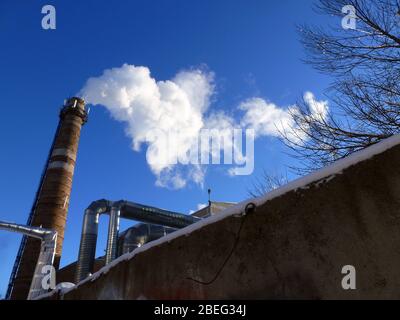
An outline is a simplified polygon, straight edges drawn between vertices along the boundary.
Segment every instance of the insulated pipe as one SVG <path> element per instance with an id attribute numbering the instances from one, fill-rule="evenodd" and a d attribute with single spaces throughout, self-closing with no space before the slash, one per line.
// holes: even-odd
<path id="1" fill-rule="evenodd" d="M 56 272 L 54 266 L 54 261 L 56 252 L 57 244 L 57 231 L 51 231 L 46 234 L 42 240 L 41 244 L 41 248 L 30 287 L 28 295 L 28 300 L 34 299 L 48 292 L 48 289 L 53 289 L 51 285 L 55 285 L 56 277 Z M 46 283 L 44 278 L 49 276 L 50 274 L 50 286 L 47 288 L 42 285 Z"/>
<path id="2" fill-rule="evenodd" d="M 39 256 L 37 260 L 33 276 L 29 289 L 28 296 L 28 300 L 34 299 L 40 295 L 46 293 L 47 289 L 42 287 L 43 278 L 48 276 L 48 273 L 43 273 L 43 267 L 48 266 L 53 267 L 54 259 L 56 251 L 57 241 L 57 232 L 52 230 L 45 229 L 37 227 L 26 226 L 13 223 L 4 222 L 0 221 L 0 229 L 14 232 L 21 233 L 27 236 L 36 238 L 41 240 L 41 244 Z M 54 272 L 54 268 L 50 268 L 50 274 Z"/>
<path id="3" fill-rule="evenodd" d="M 117 246 L 119 226 L 119 220 L 120 216 L 127 219 L 133 220 L 175 228 L 182 228 L 199 220 L 200 219 L 190 216 L 149 206 L 122 200 L 113 203 L 110 213 L 108 236 L 105 264 L 109 263 L 117 257 Z"/>
<path id="4" fill-rule="evenodd" d="M 22 233 L 22 234 L 42 240 L 43 240 L 47 237 L 46 236 L 50 234 L 54 234 L 54 231 L 49 230 L 37 227 L 33 227 L 12 223 L 1 221 L 0 222 L 0 229 L 18 233 Z"/>
<path id="5" fill-rule="evenodd" d="M 78 258 L 76 270 L 75 279 L 76 283 L 77 283 L 88 275 L 93 270 L 93 266 L 95 258 L 96 247 L 98 230 L 98 223 L 100 214 L 106 213 L 110 210 L 112 202 L 103 199 L 92 202 L 90 205 L 85 211 L 83 224 Z"/>
<path id="6" fill-rule="evenodd" d="M 119 228 L 120 214 L 120 209 L 118 206 L 114 206 L 111 208 L 109 222 L 108 234 L 107 247 L 106 251 L 105 264 L 109 263 L 117 257 L 117 244 Z"/>
<path id="7" fill-rule="evenodd" d="M 130 252 L 146 243 L 160 238 L 172 232 L 176 231 L 176 229 L 171 228 L 158 225 L 146 224 L 142 223 L 138 223 L 124 231 L 118 238 L 118 252 L 117 256 Z"/>
<path id="8" fill-rule="evenodd" d="M 144 205 L 127 201 L 120 201 L 116 203 L 121 207 L 121 217 L 128 219 L 135 220 L 147 223 L 161 225 L 173 228 L 182 228 L 200 220 L 199 218 L 179 213 Z"/>
<path id="9" fill-rule="evenodd" d="M 165 226 L 173 228 L 182 228 L 200 220 L 199 218 L 140 204 L 122 200 L 114 202 L 103 200 L 94 201 L 85 211 L 82 233 L 75 278 L 76 284 L 87 277 L 93 270 L 96 248 L 99 215 L 103 213 L 112 213 L 110 219 L 106 255 L 106 264 L 116 258 L 116 252 L 119 223 L 119 217 L 137 221 Z"/>

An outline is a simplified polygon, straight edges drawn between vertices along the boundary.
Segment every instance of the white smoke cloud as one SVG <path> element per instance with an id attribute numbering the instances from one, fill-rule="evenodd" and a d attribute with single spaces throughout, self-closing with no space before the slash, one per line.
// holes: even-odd
<path id="1" fill-rule="evenodd" d="M 106 69 L 101 76 L 88 79 L 80 94 L 89 104 L 105 106 L 116 120 L 127 123 L 126 132 L 132 139 L 132 148 L 138 152 L 144 142 L 148 145 L 146 157 L 152 171 L 157 177 L 157 185 L 166 187 L 170 183 L 173 188 L 180 188 L 184 187 L 188 179 L 201 183 L 205 175 L 200 168 L 192 167 L 184 176 L 171 165 L 174 156 L 184 156 L 198 136 L 200 129 L 204 126 L 203 117 L 209 106 L 209 101 L 214 89 L 212 73 L 196 69 L 192 70 L 179 72 L 172 80 L 162 81 L 157 81 L 150 75 L 150 70 L 146 67 L 124 64 L 121 68 Z M 168 145 L 168 151 L 164 141 L 157 136 L 157 132 L 167 132 L 175 137 L 174 143 Z"/>
<path id="2" fill-rule="evenodd" d="M 244 127 L 254 128 L 256 136 L 272 136 L 279 137 L 281 129 L 293 126 L 293 121 L 289 113 L 289 110 L 285 110 L 259 97 L 246 100 L 239 105 L 239 109 L 245 112 L 245 114 L 241 121 L 241 125 Z"/>
<path id="3" fill-rule="evenodd" d="M 285 109 L 279 107 L 275 104 L 267 101 L 261 98 L 252 98 L 243 102 L 239 105 L 239 109 L 246 112 L 241 121 L 241 126 L 249 128 L 254 128 L 256 136 L 268 136 L 279 137 L 283 133 L 289 136 L 294 141 L 306 138 L 304 130 L 300 130 L 296 125 L 290 113 L 294 113 L 298 112 L 298 107 L 295 105 L 289 107 Z M 303 97 L 304 101 L 308 106 L 310 111 L 309 117 L 315 118 L 320 117 L 325 118 L 328 114 L 328 101 L 317 101 L 312 92 L 306 92 Z"/>
<path id="4" fill-rule="evenodd" d="M 146 158 L 150 168 L 157 178 L 156 182 L 157 186 L 177 189 L 185 187 L 188 181 L 203 185 L 206 170 L 204 165 L 196 164 L 184 165 L 175 163 L 176 159 L 185 158 L 194 144 L 198 143 L 199 136 L 202 129 L 216 129 L 229 138 L 232 128 L 253 128 L 258 136 L 279 136 L 278 127 L 288 128 L 294 125 L 287 110 L 281 108 L 260 98 L 254 98 L 247 100 L 239 105 L 239 110 L 244 111 L 244 116 L 240 122 L 222 112 L 209 112 L 210 101 L 215 89 L 213 72 L 197 69 L 182 71 L 170 80 L 158 81 L 152 77 L 148 67 L 125 64 L 120 67 L 105 70 L 101 76 L 89 78 L 80 93 L 88 104 L 105 106 L 116 120 L 126 123 L 126 133 L 132 140 L 132 149 L 139 152 L 143 144 L 147 145 Z M 317 102 L 311 93 L 306 93 L 305 97 L 313 109 L 318 111 L 327 110 L 326 102 Z M 160 135 L 166 132 L 173 138 L 168 144 Z M 232 145 L 234 153 L 238 159 L 243 158 L 240 150 Z M 212 149 L 212 154 L 219 153 L 220 149 Z"/>

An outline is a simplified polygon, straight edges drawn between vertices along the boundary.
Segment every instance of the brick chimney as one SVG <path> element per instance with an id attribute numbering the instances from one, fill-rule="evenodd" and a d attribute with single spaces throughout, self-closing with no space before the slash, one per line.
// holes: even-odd
<path id="1" fill-rule="evenodd" d="M 56 253 L 54 264 L 55 268 L 58 269 L 60 261 L 65 228 L 72 185 L 73 177 L 77 154 L 81 128 L 83 124 L 87 121 L 87 114 L 84 101 L 81 98 L 73 97 L 68 99 L 60 112 L 60 120 L 51 151 L 32 213 L 31 225 L 56 230 L 58 234 Z M 28 294 L 29 289 L 40 250 L 40 241 L 33 238 L 27 238 L 26 243 L 21 252 L 21 256 L 17 256 L 15 277 L 12 283 L 11 299 L 26 299 Z"/>

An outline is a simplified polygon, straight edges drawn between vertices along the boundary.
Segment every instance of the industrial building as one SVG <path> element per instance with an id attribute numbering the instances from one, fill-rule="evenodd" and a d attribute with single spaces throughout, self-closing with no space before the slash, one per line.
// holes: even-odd
<path id="1" fill-rule="evenodd" d="M 400 135 L 393 136 L 322 169 L 292 182 L 261 197 L 247 200 L 238 204 L 210 201 L 207 207 L 188 215 L 126 200 L 95 199 L 82 213 L 82 229 L 80 245 L 77 249 L 77 261 L 57 271 L 57 283 L 74 283 L 39 295 L 37 274 L 38 266 L 53 253 L 53 266 L 58 270 L 60 260 L 81 127 L 88 119 L 83 99 L 74 97 L 67 100 L 61 109 L 59 123 L 28 221 L 27 226 L 22 226 L 0 223 L 0 228 L 12 229 L 30 236 L 23 238 L 10 279 L 8 298 L 13 299 L 64 299 L 325 299 L 399 299 L 400 267 L 399 199 L 400 189 L 400 169 L 392 165 L 400 160 Z M 104 215 L 109 218 L 106 252 L 104 256 L 96 257 L 99 218 Z M 342 269 L 351 265 L 357 272 L 357 290 L 344 290 Z M 139 222 L 126 230 L 119 230 L 121 218 Z M 43 246 L 43 241 L 47 241 L 48 246 Z"/>
<path id="2" fill-rule="evenodd" d="M 157 239 L 197 221 L 206 216 L 212 215 L 233 204 L 210 202 L 208 206 L 192 215 L 183 214 L 123 200 L 115 201 L 100 199 L 92 202 L 84 212 L 81 242 L 77 262 L 65 267 L 57 272 L 57 282 L 79 282 L 103 266 L 108 264 L 119 256 L 131 251 L 146 243 Z M 74 172 L 77 156 L 81 129 L 88 119 L 88 113 L 86 109 L 84 100 L 78 97 L 73 97 L 66 100 L 60 111 L 59 122 L 41 178 L 31 211 L 27 221 L 27 226 L 41 228 L 54 231 L 56 235 L 56 242 L 53 263 L 55 270 L 59 269 L 61 255 Z M 29 233 L 25 231 L 10 278 L 7 294 L 8 299 L 27 299 L 30 290 L 39 290 L 31 287 L 37 263 L 42 264 L 38 259 L 41 253 L 41 239 L 37 237 L 31 237 Z M 106 256 L 95 258 L 99 216 L 107 213 L 109 217 L 109 225 Z M 120 233 L 119 226 L 120 219 L 128 219 L 142 222 Z M 15 226 L 14 231 L 22 230 L 19 226 Z"/>
<path id="3" fill-rule="evenodd" d="M 95 234 L 90 237 L 93 240 L 89 246 L 87 242 L 88 236 L 84 233 L 88 226 L 83 225 L 83 230 L 78 260 L 64 267 L 57 272 L 57 278 L 58 282 L 70 282 L 77 283 L 81 281 L 87 276 L 96 272 L 116 258 L 133 251 L 147 243 L 158 239 L 177 230 L 176 225 L 172 227 L 166 222 L 159 221 L 160 224 L 154 224 L 154 220 L 150 223 L 138 223 L 127 229 L 121 232 L 118 232 L 118 236 L 116 240 L 116 247 L 108 240 L 107 247 L 107 255 L 95 258 L 96 238 Z M 199 221 L 195 218 L 204 218 L 215 215 L 235 204 L 227 202 L 218 202 L 210 201 L 209 205 L 191 214 L 195 219 L 190 221 Z M 111 256 L 111 248 L 115 249 L 113 256 Z M 140 207 L 148 207 L 142 205 Z"/>
<path id="4" fill-rule="evenodd" d="M 294 181 L 261 197 L 247 200 L 230 207 L 215 215 L 146 244 L 120 257 L 71 288 L 60 290 L 55 290 L 40 298 L 53 300 L 112 299 L 148 300 L 195 299 L 314 299 L 319 300 L 342 299 L 400 299 L 399 287 L 400 281 L 400 213 L 400 169 L 393 165 L 400 160 L 400 135 L 396 135 L 339 161 L 323 169 Z M 355 289 L 343 286 L 349 265 L 355 270 Z"/>

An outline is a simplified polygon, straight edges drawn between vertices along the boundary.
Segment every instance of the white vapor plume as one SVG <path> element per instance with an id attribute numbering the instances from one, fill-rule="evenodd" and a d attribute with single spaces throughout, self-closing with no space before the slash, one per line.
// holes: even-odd
<path id="1" fill-rule="evenodd" d="M 296 110 L 297 106 L 292 106 L 287 109 L 282 108 L 261 98 L 251 98 L 241 103 L 238 109 L 244 113 L 243 118 L 238 121 L 223 112 L 209 112 L 210 100 L 215 90 L 213 73 L 200 69 L 185 70 L 178 73 L 170 80 L 158 81 L 152 77 L 148 67 L 125 64 L 120 67 L 104 70 L 103 74 L 97 77 L 89 78 L 79 94 L 88 104 L 105 106 L 116 120 L 126 124 L 126 132 L 132 141 L 132 150 L 140 151 L 142 144 L 146 145 L 146 159 L 151 170 L 157 178 L 155 185 L 177 189 L 185 187 L 188 181 L 203 185 L 205 174 L 205 166 L 195 163 L 184 165 L 175 159 L 183 159 L 187 157 L 192 147 L 196 145 L 203 129 L 213 130 L 217 129 L 223 137 L 225 146 L 231 147 L 235 158 L 242 162 L 246 159 L 230 137 L 234 128 L 254 129 L 256 137 L 267 136 L 277 136 L 287 129 L 296 130 L 295 125 L 289 113 L 291 109 Z M 326 101 L 317 101 L 311 92 L 307 92 L 304 97 L 309 106 L 312 113 L 326 116 L 328 110 Z M 173 139 L 167 143 L 165 139 L 160 138 L 159 132 L 166 133 Z M 212 156 L 217 156 L 221 150 L 221 146 L 211 151 Z"/>
<path id="2" fill-rule="evenodd" d="M 297 125 L 290 114 L 298 112 L 298 107 L 295 105 L 289 107 L 285 109 L 281 108 L 276 105 L 261 98 L 252 98 L 243 102 L 239 105 L 239 109 L 245 111 L 245 114 L 241 121 L 242 127 L 254 128 L 256 136 L 268 136 L 279 137 L 283 132 L 294 141 L 298 140 L 298 142 L 305 139 L 304 127 L 302 130 L 296 126 Z M 325 118 L 328 114 L 328 101 L 318 101 L 312 93 L 308 91 L 303 95 L 304 102 L 308 105 L 310 112 L 309 117 L 314 118 L 320 117 Z"/>
<path id="3" fill-rule="evenodd" d="M 152 171 L 157 177 L 156 185 L 177 188 L 185 187 L 187 178 L 201 184 L 204 178 L 204 173 L 200 167 L 193 166 L 186 171 L 185 176 L 175 171 L 171 157 L 178 156 L 184 156 L 198 137 L 200 129 L 204 126 L 203 115 L 209 107 L 209 100 L 214 90 L 213 79 L 213 74 L 199 69 L 179 72 L 173 79 L 165 81 L 157 81 L 150 75 L 150 70 L 146 67 L 124 64 L 121 68 L 106 69 L 101 76 L 88 79 L 80 94 L 89 104 L 105 106 L 116 120 L 127 123 L 126 133 L 132 138 L 132 147 L 135 151 L 139 151 L 142 144 L 148 143 L 146 157 Z M 163 139 L 159 139 L 155 133 L 160 131 L 167 132 L 175 137 L 174 143 L 168 145 L 169 150 L 165 150 L 166 146 Z"/>

